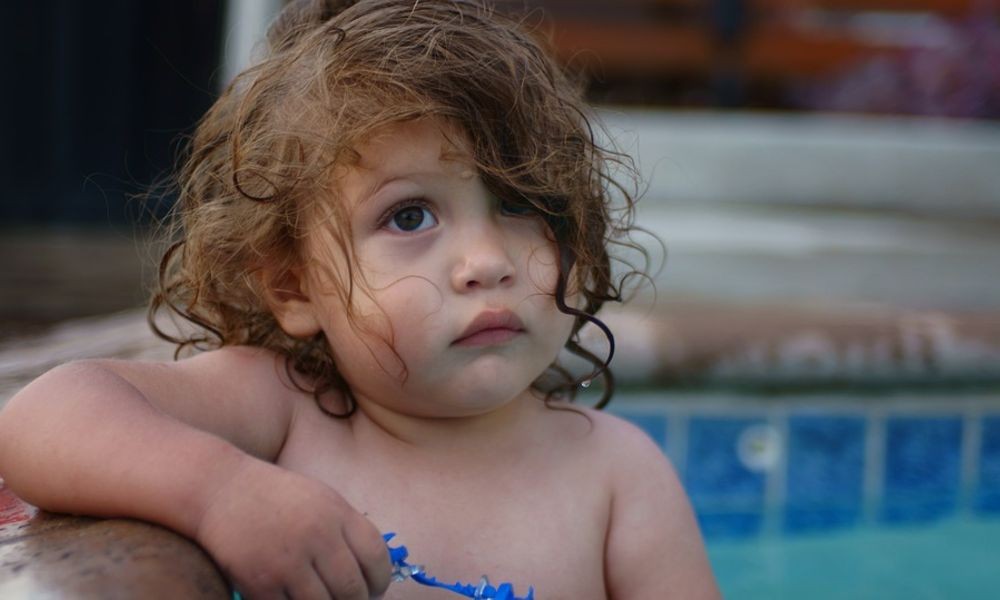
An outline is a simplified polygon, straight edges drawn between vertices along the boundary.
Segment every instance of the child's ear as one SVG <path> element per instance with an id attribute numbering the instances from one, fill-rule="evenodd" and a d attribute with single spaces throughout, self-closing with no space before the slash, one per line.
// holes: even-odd
<path id="1" fill-rule="evenodd" d="M 261 269 L 258 273 L 259 281 L 264 291 L 264 299 L 284 332 L 295 338 L 310 338 L 321 331 L 320 322 L 315 318 L 314 306 L 310 298 L 305 276 L 301 269 L 292 267 L 279 270 L 268 268 Z"/>

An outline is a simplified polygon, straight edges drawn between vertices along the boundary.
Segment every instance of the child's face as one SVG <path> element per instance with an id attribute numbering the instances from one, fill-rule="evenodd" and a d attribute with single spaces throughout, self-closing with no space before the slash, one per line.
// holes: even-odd
<path id="1" fill-rule="evenodd" d="M 316 328 L 325 331 L 340 369 L 361 402 L 370 401 L 406 414 L 430 416 L 460 416 L 486 413 L 520 395 L 551 364 L 571 332 L 573 318 L 558 311 L 552 295 L 557 278 L 557 253 L 541 217 L 509 213 L 487 190 L 476 171 L 461 133 L 441 120 L 427 119 L 390 126 L 361 148 L 359 165 L 341 170 L 338 181 L 341 198 L 349 214 L 356 257 L 355 281 L 371 293 L 355 292 L 353 327 L 327 270 L 312 268 L 305 273 L 306 307 Z M 346 268 L 328 228 L 318 227 L 307 246 L 314 263 L 333 266 L 335 276 L 342 278 Z"/>

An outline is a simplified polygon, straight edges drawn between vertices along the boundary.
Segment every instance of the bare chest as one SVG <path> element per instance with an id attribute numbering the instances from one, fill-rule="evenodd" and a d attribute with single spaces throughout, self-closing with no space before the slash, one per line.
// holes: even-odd
<path id="1" fill-rule="evenodd" d="M 517 468 L 485 470 L 472 468 L 426 467 L 388 463 L 376 455 L 342 445 L 323 451 L 313 439 L 308 453 L 291 437 L 279 462 L 286 467 L 323 481 L 338 491 L 356 509 L 364 514 L 383 532 L 396 532 L 395 544 L 404 544 L 410 552 L 409 562 L 423 565 L 429 574 L 444 582 L 476 583 L 485 574 L 493 585 L 510 581 L 520 597 L 532 586 L 539 600 L 606 598 L 604 583 L 604 546 L 610 507 L 609 492 L 602 485 L 594 485 L 584 465 L 556 466 L 543 457 L 520 462 Z M 458 596 L 408 581 L 391 585 L 386 599 L 447 600 Z"/>
<path id="2" fill-rule="evenodd" d="M 398 543 L 405 544 L 410 553 L 409 563 L 422 565 L 429 574 L 444 582 L 477 583 L 482 576 L 487 576 L 492 585 L 510 582 L 519 596 L 526 595 L 530 586 L 534 588 L 536 598 L 606 598 L 603 574 L 604 531 L 594 525 L 594 519 L 602 516 L 585 499 L 575 505 L 542 504 L 529 509 L 522 507 L 517 511 L 501 506 L 499 502 L 474 504 L 454 501 L 440 501 L 422 508 L 407 502 L 377 507 L 369 516 L 381 531 L 396 531 Z M 391 587 L 387 598 L 439 598 L 443 600 L 455 597 L 408 581 Z M 527 504 L 534 500 L 528 496 L 521 500 Z"/>

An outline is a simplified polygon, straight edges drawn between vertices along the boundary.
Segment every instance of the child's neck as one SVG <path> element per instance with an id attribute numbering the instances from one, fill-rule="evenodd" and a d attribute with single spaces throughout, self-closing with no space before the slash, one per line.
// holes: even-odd
<path id="1" fill-rule="evenodd" d="M 460 417 L 432 417 L 412 415 L 398 412 L 362 397 L 357 399 L 358 407 L 357 421 L 354 427 L 356 435 L 379 437 L 407 452 L 418 449 L 424 454 L 454 456 L 459 453 L 467 458 L 480 453 L 486 456 L 495 456 L 522 446 L 533 429 L 530 425 L 540 411 L 545 410 L 543 402 L 529 389 L 504 405 L 487 413 Z"/>

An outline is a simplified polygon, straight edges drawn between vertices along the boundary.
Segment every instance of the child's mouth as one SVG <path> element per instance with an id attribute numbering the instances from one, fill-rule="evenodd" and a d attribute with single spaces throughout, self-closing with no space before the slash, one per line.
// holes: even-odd
<path id="1" fill-rule="evenodd" d="M 471 335 L 461 338 L 453 343 L 453 345 L 467 347 L 492 345 L 504 343 L 519 335 L 523 331 L 506 328 L 491 328 L 479 331 Z"/>
<path id="2" fill-rule="evenodd" d="M 524 332 L 524 327 L 517 315 L 507 309 L 498 311 L 484 311 L 477 316 L 452 344 L 458 346 L 469 347 L 501 344 L 511 340 Z"/>

